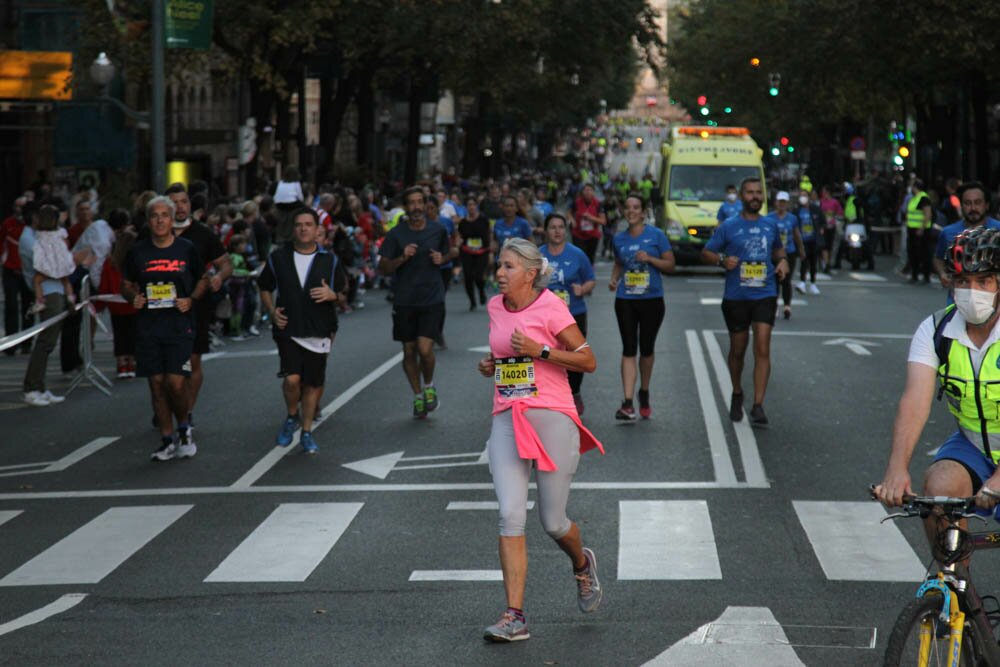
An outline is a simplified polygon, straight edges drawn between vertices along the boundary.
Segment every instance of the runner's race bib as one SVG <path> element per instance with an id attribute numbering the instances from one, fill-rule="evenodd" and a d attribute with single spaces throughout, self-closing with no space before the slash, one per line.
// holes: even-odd
<path id="1" fill-rule="evenodd" d="M 525 356 L 521 357 L 499 358 L 495 360 L 495 373 L 494 378 L 497 391 L 502 399 L 512 399 L 538 396 L 538 390 L 535 381 L 535 373 L 534 360 L 530 357 Z"/>
<path id="2" fill-rule="evenodd" d="M 740 263 L 740 285 L 743 287 L 760 288 L 765 286 L 767 273 L 766 263 L 762 262 L 747 262 L 745 261 Z"/>
<path id="3" fill-rule="evenodd" d="M 466 246 L 470 249 L 477 250 L 482 249 L 483 245 L 483 240 L 479 237 L 471 237 L 466 240 Z"/>
<path id="4" fill-rule="evenodd" d="M 146 287 L 147 309 L 160 309 L 175 308 L 177 299 L 177 291 L 174 283 L 148 283 Z"/>
<path id="5" fill-rule="evenodd" d="M 560 298 L 568 307 L 570 303 L 570 295 L 568 291 L 564 290 L 553 290 L 553 294 Z"/>
<path id="6" fill-rule="evenodd" d="M 650 286 L 650 275 L 648 271 L 627 271 L 624 276 L 625 280 L 625 293 L 631 295 L 638 295 L 646 293 Z"/>
<path id="7" fill-rule="evenodd" d="M 814 234 L 814 227 L 812 223 L 803 223 L 801 227 L 802 234 L 806 236 Z"/>

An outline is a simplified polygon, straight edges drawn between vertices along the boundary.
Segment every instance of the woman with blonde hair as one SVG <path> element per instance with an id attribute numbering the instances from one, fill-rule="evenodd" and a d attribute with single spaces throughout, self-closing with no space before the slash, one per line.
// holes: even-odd
<path id="1" fill-rule="evenodd" d="M 579 527 L 565 515 L 570 486 L 582 452 L 603 447 L 580 422 L 568 382 L 567 371 L 594 372 L 597 361 L 565 302 L 545 288 L 551 270 L 537 247 L 529 241 L 512 237 L 502 245 L 496 275 L 500 293 L 488 302 L 490 355 L 479 361 L 479 373 L 494 380 L 492 429 L 486 450 L 500 509 L 499 552 L 508 607 L 497 623 L 485 629 L 483 638 L 502 643 L 530 638 L 523 610 L 527 565 L 525 530 L 528 490 L 532 467 L 536 468 L 539 514 L 545 531 L 571 559 L 578 595 L 578 606 L 584 614 L 597 610 L 602 597 L 594 551 L 583 546 Z"/>

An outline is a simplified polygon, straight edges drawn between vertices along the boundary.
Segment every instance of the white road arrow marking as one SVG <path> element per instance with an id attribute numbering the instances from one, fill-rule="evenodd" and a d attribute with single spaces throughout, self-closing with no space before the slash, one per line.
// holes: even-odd
<path id="1" fill-rule="evenodd" d="M 728 607 L 716 621 L 704 625 L 647 663 L 644 667 L 653 667 L 681 665 L 688 667 L 727 665 L 767 665 L 771 667 L 804 667 L 804 663 L 799 660 L 784 631 L 769 609 L 764 607 Z"/>
<path id="2" fill-rule="evenodd" d="M 485 346 L 481 346 L 468 348 L 468 351 L 472 352 L 483 353 L 488 353 L 491 351 L 489 346 L 487 345 Z"/>
<path id="3" fill-rule="evenodd" d="M 861 356 L 870 356 L 871 352 L 865 346 L 879 346 L 879 344 L 868 341 L 849 338 L 838 338 L 823 342 L 824 345 L 842 345 L 855 354 Z"/>
<path id="4" fill-rule="evenodd" d="M 56 461 L 49 461 L 34 463 L 17 464 L 5 466 L 0 466 L 0 477 L 19 476 L 23 475 L 49 473 L 62 471 L 118 440 L 118 437 L 101 437 L 93 440 L 85 445 Z M 39 468 L 32 470 L 26 470 L 26 468 Z"/>
<path id="5" fill-rule="evenodd" d="M 403 458 L 404 451 L 395 452 L 349 463 L 341 464 L 345 467 L 384 480 L 391 471 L 396 471 L 483 465 L 489 464 L 485 450 L 481 452 L 474 452 L 453 454 L 418 456 Z M 400 461 L 404 463 L 426 461 L 434 461 L 452 459 L 468 459 L 475 456 L 475 460 L 438 463 L 423 463 L 415 465 L 397 466 Z"/>

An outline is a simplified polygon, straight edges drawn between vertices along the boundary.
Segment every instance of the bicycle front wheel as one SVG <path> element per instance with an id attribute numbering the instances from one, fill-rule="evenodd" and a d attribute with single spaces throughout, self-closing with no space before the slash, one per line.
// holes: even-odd
<path id="1" fill-rule="evenodd" d="M 951 643 L 951 628 L 938 618 L 944 601 L 939 593 L 930 593 L 910 602 L 901 612 L 890 634 L 884 662 L 885 667 L 943 667 L 951 664 L 949 652 Z M 964 628 L 959 665 L 963 667 L 973 667 L 978 664 L 973 639 L 974 629 L 968 622 Z"/>

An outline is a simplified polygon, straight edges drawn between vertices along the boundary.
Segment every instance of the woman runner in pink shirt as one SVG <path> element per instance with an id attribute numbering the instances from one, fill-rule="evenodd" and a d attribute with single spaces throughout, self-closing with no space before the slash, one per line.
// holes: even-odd
<path id="1" fill-rule="evenodd" d="M 572 560 L 580 610 L 587 614 L 598 609 L 602 595 L 594 552 L 583 546 L 579 527 L 565 515 L 569 490 L 581 453 L 596 447 L 603 453 L 601 443 L 579 422 L 566 371 L 593 372 L 597 364 L 593 354 L 564 301 L 544 288 L 551 271 L 538 249 L 532 242 L 512 237 L 503 244 L 496 273 L 500 294 L 488 302 L 490 355 L 478 362 L 481 375 L 494 378 L 493 424 L 487 450 L 500 510 L 499 552 L 508 607 L 498 622 L 484 631 L 488 641 L 509 642 L 530 638 L 522 608 L 527 570 L 525 530 L 529 481 L 532 467 L 537 468 L 538 505 L 543 528 Z"/>

